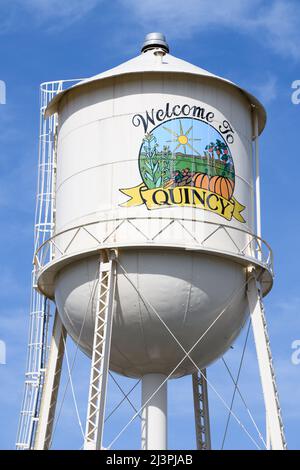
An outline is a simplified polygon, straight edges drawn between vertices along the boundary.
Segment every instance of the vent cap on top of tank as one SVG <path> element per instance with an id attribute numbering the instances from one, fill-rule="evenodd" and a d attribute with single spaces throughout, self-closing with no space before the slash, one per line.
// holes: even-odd
<path id="1" fill-rule="evenodd" d="M 159 32 L 151 32 L 153 33 L 148 33 L 145 37 L 142 47 L 141 51 L 142 53 L 155 48 L 158 47 L 162 49 L 167 53 L 169 53 L 169 46 L 166 40 L 166 38 L 164 34 Z"/>

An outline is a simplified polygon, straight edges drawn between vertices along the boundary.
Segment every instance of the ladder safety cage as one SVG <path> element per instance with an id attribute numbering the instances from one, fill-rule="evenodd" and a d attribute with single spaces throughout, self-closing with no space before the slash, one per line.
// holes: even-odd
<path id="1" fill-rule="evenodd" d="M 36 269 L 33 263 L 31 289 L 28 342 L 24 391 L 17 433 L 16 450 L 28 450 L 33 448 L 39 415 L 41 395 L 44 382 L 47 363 L 49 322 L 51 314 L 51 302 L 37 290 L 36 275 Z M 40 85 L 40 110 L 39 133 L 38 166 L 36 201 L 34 229 L 34 246 L 33 253 L 50 238 L 55 234 L 55 193 L 56 171 L 56 137 L 57 115 L 55 114 L 46 119 L 44 118 L 45 110 L 52 99 L 63 90 L 79 82 L 81 79 L 46 82 Z M 52 246 L 47 254 L 47 262 L 53 258 Z"/>

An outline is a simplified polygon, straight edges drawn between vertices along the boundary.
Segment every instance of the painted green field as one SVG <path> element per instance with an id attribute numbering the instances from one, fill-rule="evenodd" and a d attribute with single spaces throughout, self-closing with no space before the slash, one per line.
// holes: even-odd
<path id="1" fill-rule="evenodd" d="M 148 187 L 157 187 L 174 177 L 175 173 L 188 169 L 190 173 L 204 173 L 210 176 L 222 176 L 230 179 L 234 181 L 235 174 L 233 165 L 227 164 L 223 161 L 207 157 L 197 157 L 180 153 L 164 155 L 160 152 L 155 155 L 151 162 L 151 173 L 149 165 L 149 158 L 143 153 L 140 154 L 140 159 L 139 163 L 140 171 L 143 180 Z"/>
<path id="2" fill-rule="evenodd" d="M 194 173 L 204 173 L 210 176 L 223 176 L 230 179 L 234 180 L 234 167 L 227 167 L 222 161 L 196 157 L 192 158 L 185 156 L 180 156 L 175 159 L 174 165 L 175 171 L 181 171 L 187 168 Z"/>

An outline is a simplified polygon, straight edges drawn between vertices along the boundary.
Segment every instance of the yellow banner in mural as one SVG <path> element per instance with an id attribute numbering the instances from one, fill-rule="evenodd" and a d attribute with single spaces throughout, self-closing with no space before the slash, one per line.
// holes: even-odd
<path id="1" fill-rule="evenodd" d="M 143 183 L 135 187 L 119 190 L 124 194 L 131 198 L 120 206 L 125 207 L 130 207 L 145 204 L 149 210 L 172 206 L 181 206 L 194 207 L 214 212 L 228 220 L 235 219 L 242 223 L 246 221 L 240 213 L 246 208 L 233 197 L 229 201 L 220 195 L 200 188 L 189 186 L 182 186 L 171 188 L 160 188 L 148 189 Z"/>

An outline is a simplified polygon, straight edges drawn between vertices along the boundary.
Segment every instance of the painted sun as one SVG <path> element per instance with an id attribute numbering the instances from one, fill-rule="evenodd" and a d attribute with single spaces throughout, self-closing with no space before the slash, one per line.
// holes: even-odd
<path id="1" fill-rule="evenodd" d="M 173 149 L 173 153 L 181 147 L 183 148 L 183 151 L 186 155 L 187 151 L 187 147 L 191 149 L 196 154 L 200 155 L 200 153 L 195 149 L 191 143 L 196 141 L 200 141 L 202 139 L 192 138 L 189 135 L 193 127 L 194 126 L 190 126 L 186 131 L 184 131 L 183 126 L 181 120 L 179 120 L 179 132 L 177 133 L 171 129 L 165 126 L 162 127 L 173 136 L 173 139 L 166 141 L 167 142 L 171 142 L 176 144 L 175 148 Z"/>

